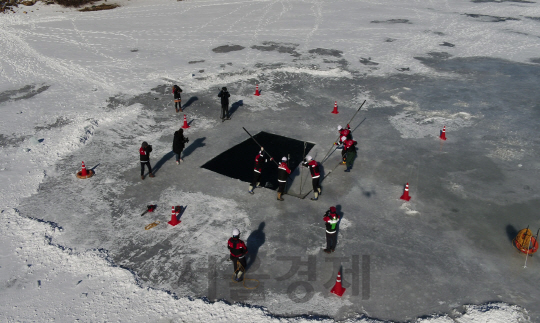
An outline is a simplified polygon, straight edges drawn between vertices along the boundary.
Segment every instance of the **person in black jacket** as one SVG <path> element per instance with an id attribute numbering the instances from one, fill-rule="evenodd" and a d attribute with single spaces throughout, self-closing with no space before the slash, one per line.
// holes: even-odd
<path id="1" fill-rule="evenodd" d="M 175 108 L 176 112 L 182 112 L 181 100 L 181 96 L 182 90 L 178 85 L 174 85 L 172 88 L 173 96 L 174 96 Z"/>
<path id="2" fill-rule="evenodd" d="M 183 130 L 181 127 L 179 130 L 174 133 L 173 145 L 172 149 L 173 151 L 176 155 L 176 162 L 177 166 L 180 162 L 183 162 L 183 159 L 181 158 L 181 154 L 184 148 L 185 148 L 185 144 L 189 142 L 189 139 L 183 135 Z"/>
<path id="3" fill-rule="evenodd" d="M 222 112 L 221 117 L 222 120 L 226 119 L 228 120 L 230 119 L 229 112 L 229 101 L 230 93 L 228 92 L 226 87 L 223 87 L 221 91 L 220 91 L 218 95 L 221 99 Z"/>
<path id="4" fill-rule="evenodd" d="M 143 180 L 145 179 L 144 172 L 145 165 L 148 167 L 149 171 L 149 177 L 154 177 L 150 163 L 149 156 L 150 156 L 150 152 L 152 152 L 152 146 L 150 145 L 145 141 L 146 142 L 143 142 L 139 150 L 140 154 L 141 172 L 141 179 Z"/>

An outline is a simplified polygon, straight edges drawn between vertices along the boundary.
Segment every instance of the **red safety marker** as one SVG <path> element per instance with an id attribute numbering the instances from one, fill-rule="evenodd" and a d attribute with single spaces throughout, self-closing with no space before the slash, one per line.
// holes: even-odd
<path id="1" fill-rule="evenodd" d="M 258 84 L 256 86 L 256 91 L 254 95 L 256 96 L 260 96 L 260 94 Z"/>
<path id="2" fill-rule="evenodd" d="M 85 166 L 84 161 L 82 161 L 82 165 L 81 176 L 86 177 L 87 175 L 87 171 Z"/>
<path id="3" fill-rule="evenodd" d="M 346 289 L 342 287 L 341 278 L 341 274 L 339 271 L 338 273 L 335 285 L 334 286 L 331 290 L 331 293 L 336 294 L 336 295 L 341 297 L 344 293 L 346 290 Z"/>
<path id="4" fill-rule="evenodd" d="M 338 114 L 339 112 L 338 113 L 337 101 L 335 101 L 334 110 L 333 108 L 332 114 Z"/>
<path id="5" fill-rule="evenodd" d="M 182 222 L 178 220 L 177 217 L 176 207 L 174 206 L 172 206 L 172 210 L 171 219 L 168 223 L 172 226 L 176 226 L 178 224 Z"/>
<path id="6" fill-rule="evenodd" d="M 445 130 L 445 126 L 443 126 L 443 129 L 440 135 L 440 139 L 445 140 L 446 140 Z"/>
<path id="7" fill-rule="evenodd" d="M 409 195 L 409 186 L 408 182 L 405 186 L 404 192 L 402 196 L 401 195 L 400 199 L 408 201 L 412 198 Z"/>
<path id="8" fill-rule="evenodd" d="M 187 129 L 190 128 L 190 127 L 187 122 L 187 118 L 185 114 L 184 115 L 184 123 L 182 127 L 183 129 Z"/>
<path id="9" fill-rule="evenodd" d="M 91 177 L 94 175 L 94 171 L 92 170 L 87 170 L 85 166 L 84 161 L 82 163 L 82 167 L 81 171 L 77 172 L 76 175 L 78 178 L 82 179 L 86 179 Z"/>

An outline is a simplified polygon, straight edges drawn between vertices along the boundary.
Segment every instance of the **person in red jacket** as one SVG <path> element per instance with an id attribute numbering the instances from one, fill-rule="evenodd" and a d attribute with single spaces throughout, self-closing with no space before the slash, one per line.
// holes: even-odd
<path id="1" fill-rule="evenodd" d="M 144 180 L 145 178 L 144 173 L 145 165 L 148 167 L 149 171 L 149 177 L 154 177 L 150 163 L 149 156 L 150 156 L 150 152 L 152 152 L 152 146 L 147 143 L 148 142 L 143 142 L 139 150 L 140 154 L 141 172 L 141 179 Z"/>
<path id="2" fill-rule="evenodd" d="M 335 142 L 335 145 L 338 146 L 342 145 L 344 141 L 345 140 L 352 140 L 352 132 L 351 132 L 349 124 L 347 124 L 347 128 L 345 129 L 341 126 L 340 125 L 338 126 L 339 138 L 337 142 Z M 341 154 L 343 159 L 345 156 L 345 152 L 342 146 L 342 150 Z M 343 139 L 344 136 L 346 139 Z M 345 164 L 345 162 L 342 163 Z"/>
<path id="3" fill-rule="evenodd" d="M 306 161 L 301 164 L 304 168 L 305 167 L 309 168 L 312 179 L 312 184 L 314 193 L 314 197 L 310 199 L 313 200 L 318 200 L 318 196 L 323 192 L 321 192 L 320 181 L 320 172 L 319 165 L 310 155 L 306 156 L 305 160 Z"/>
<path id="4" fill-rule="evenodd" d="M 235 228 L 232 233 L 232 237 L 227 241 L 228 248 L 230 252 L 230 260 L 233 261 L 234 269 L 235 281 L 242 281 L 246 266 L 246 259 L 245 257 L 248 252 L 247 246 L 245 244 L 240 238 L 240 234 L 239 230 Z"/>
<path id="5" fill-rule="evenodd" d="M 287 157 L 283 157 L 281 162 L 278 167 L 278 191 L 277 200 L 281 201 L 285 200 L 282 197 L 283 194 L 286 186 L 287 180 L 291 171 L 288 166 L 287 163 Z"/>
<path id="6" fill-rule="evenodd" d="M 338 127 L 339 136 L 340 138 L 344 136 L 348 138 L 346 139 L 352 139 L 352 133 L 350 129 L 350 127 L 347 123 L 347 127 L 346 129 L 344 128 L 340 125 Z"/>
<path id="7" fill-rule="evenodd" d="M 334 252 L 337 242 L 337 227 L 340 217 L 337 213 L 336 207 L 332 206 L 326 212 L 323 218 L 326 228 L 326 234 L 327 248 L 323 250 L 325 253 L 329 253 Z"/>
<path id="8" fill-rule="evenodd" d="M 260 186 L 260 177 L 261 179 L 262 168 L 266 162 L 274 160 L 271 158 L 269 159 L 264 157 L 264 149 L 262 146 L 260 151 L 255 158 L 254 175 L 252 183 L 250 184 L 248 192 L 251 194 L 254 194 L 253 189 Z"/>
<path id="9" fill-rule="evenodd" d="M 353 140 L 345 139 L 343 143 L 343 150 L 345 154 L 344 162 L 346 163 L 346 168 L 345 172 L 350 172 L 351 169 L 355 158 L 356 158 L 357 153 L 356 152 L 356 148 L 357 142 Z"/>

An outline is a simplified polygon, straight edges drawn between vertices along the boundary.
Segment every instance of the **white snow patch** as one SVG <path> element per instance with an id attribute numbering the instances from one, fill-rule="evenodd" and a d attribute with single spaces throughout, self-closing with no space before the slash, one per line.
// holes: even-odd
<path id="1" fill-rule="evenodd" d="M 307 74 L 312 76 L 323 77 L 350 78 L 353 76 L 348 72 L 338 68 L 326 70 L 322 70 L 306 68 L 298 67 L 287 67 L 279 68 L 272 71 L 276 72 L 280 72 L 300 74 Z"/>
<path id="2" fill-rule="evenodd" d="M 193 243 L 197 243 L 197 250 L 199 254 L 222 254 L 227 252 L 224 241 L 227 241 L 233 228 L 237 228 L 242 232 L 247 233 L 250 227 L 250 221 L 248 215 L 240 209 L 235 201 L 206 195 L 200 192 L 186 192 L 179 190 L 175 185 L 164 190 L 159 198 L 158 205 L 164 205 L 168 208 L 178 205 L 187 206 L 180 219 L 182 228 L 181 232 L 173 233 L 178 243 L 184 243 L 187 238 Z M 159 230 L 167 230 L 165 224 Z"/>
<path id="3" fill-rule="evenodd" d="M 495 149 L 491 150 L 491 151 L 487 156 L 491 158 L 497 159 L 505 161 L 513 161 L 518 160 L 523 158 L 525 154 L 523 150 L 513 149 L 514 148 L 500 147 L 496 147 Z"/>
<path id="4" fill-rule="evenodd" d="M 448 181 L 447 185 L 445 185 L 446 188 L 453 193 L 461 197 L 462 198 L 467 198 L 467 194 L 465 192 L 463 185 L 450 181 Z"/>
<path id="5" fill-rule="evenodd" d="M 335 322 L 331 319 L 311 318 L 282 318 L 271 315 L 266 309 L 241 305 L 230 305 L 222 302 L 210 303 L 200 299 L 180 298 L 163 291 L 140 287 L 136 278 L 128 271 L 112 265 L 104 251 L 90 250 L 78 253 L 49 243 L 57 236 L 62 234 L 62 230 L 51 225 L 19 216 L 15 209 L 2 211 L 0 218 L 0 234 L 6 238 L 5 250 L 11 251 L 1 253 L 2 267 L 11 271 L 0 270 L 0 279 L 5 282 L 3 291 L 0 295 L 0 308 L 6 321 L 59 321 L 86 321 L 151 322 L 167 321 L 172 322 L 229 322 L 234 321 L 267 322 Z M 494 323 L 527 322 L 526 312 L 518 306 L 501 303 L 464 306 L 464 314 L 456 313 L 453 320 L 446 315 L 417 319 L 416 323 L 473 323 L 484 322 Z M 307 313 L 316 308 L 335 313 L 340 307 L 352 305 L 346 293 L 343 298 L 328 298 L 316 292 L 309 302 L 296 304 L 285 295 L 268 295 L 277 304 L 284 305 L 284 310 Z M 344 322 L 374 323 L 383 321 L 364 318 L 349 319 Z"/>
<path id="6" fill-rule="evenodd" d="M 410 208 L 411 204 L 410 202 L 404 202 L 400 207 L 401 210 L 404 210 L 406 215 L 418 215 L 421 213 L 417 211 Z"/>
<path id="7" fill-rule="evenodd" d="M 286 107 L 280 107 L 279 105 L 288 101 L 282 94 L 277 92 L 271 91 L 265 91 L 263 96 L 248 96 L 243 99 L 243 103 L 249 106 L 249 110 L 254 112 L 269 109 L 276 111 L 279 111 L 287 109 Z"/>
<path id="8" fill-rule="evenodd" d="M 348 228 L 352 225 L 351 221 L 350 221 L 346 218 L 342 218 L 340 221 L 339 225 L 339 229 L 342 230 L 344 230 Z"/>
<path id="9" fill-rule="evenodd" d="M 403 111 L 394 116 L 389 117 L 389 120 L 396 130 L 400 132 L 402 138 L 413 138 L 417 139 L 429 136 L 438 137 L 443 128 L 446 127 L 446 135 L 449 139 L 449 132 L 455 131 L 465 127 L 473 126 L 473 116 L 465 112 L 461 112 L 453 114 L 443 111 L 417 111 L 413 112 L 409 111 Z M 409 106 L 405 109 L 412 110 L 417 110 L 417 106 L 411 102 Z"/>
<path id="10" fill-rule="evenodd" d="M 287 13 L 295 18 L 304 14 L 303 2 L 259 2 L 263 10 L 267 4 L 283 6 L 283 10 L 266 10 L 262 16 L 245 1 L 222 1 L 120 0 L 124 7 L 109 11 L 85 13 L 39 2 L 33 6 L 14 9 L 20 13 L 0 16 L 0 86 L 2 91 L 22 88 L 28 84 L 46 84 L 52 87 L 37 98 L 2 103 L 2 132 L 23 139 L 18 147 L 2 147 L 0 162 L 0 206 L 4 209 L 0 215 L 0 233 L 2 237 L 0 313 L 8 321 L 29 321 L 220 322 L 242 321 L 263 322 L 308 322 L 307 318 L 275 318 L 262 309 L 219 302 L 211 304 L 200 300 L 178 299 L 166 292 L 142 288 L 130 272 L 112 265 L 103 251 L 90 250 L 79 253 L 50 244 L 61 232 L 50 225 L 21 217 L 7 207 L 16 207 L 20 199 L 36 192 L 44 177 L 52 173 L 58 160 L 76 153 L 79 148 L 89 143 L 100 126 L 121 123 L 123 128 L 131 122 L 139 128 L 134 146 L 111 149 L 115 161 L 130 160 L 141 139 L 157 140 L 163 133 L 147 133 L 157 124 L 151 119 L 152 113 L 137 105 L 106 112 L 98 108 L 107 98 L 120 92 L 134 95 L 148 91 L 149 84 L 161 84 L 164 77 L 179 80 L 185 89 L 203 90 L 219 85 L 254 79 L 265 73 L 279 72 L 311 75 L 317 77 L 351 77 L 349 72 L 338 69 L 320 70 L 303 67 L 264 68 L 247 71 L 241 68 L 255 63 L 270 64 L 281 54 L 251 53 L 226 56 L 234 65 L 224 73 L 217 67 L 224 61 L 209 51 L 224 42 L 249 45 L 268 39 L 279 41 L 302 41 L 305 49 L 327 46 L 344 52 L 353 69 L 369 70 L 352 61 L 363 56 L 371 56 L 380 64 L 378 69 L 369 69 L 371 75 L 388 76 L 401 67 L 410 67 L 416 74 L 439 75 L 413 58 L 432 50 L 440 50 L 440 36 L 433 33 L 417 33 L 428 28 L 444 31 L 446 41 L 459 45 L 446 49 L 455 57 L 491 57 L 524 62 L 539 56 L 537 42 L 509 37 L 508 27 L 533 36 L 537 30 L 537 21 L 524 19 L 488 27 L 454 12 L 467 12 L 472 6 L 467 2 L 455 3 L 449 11 L 446 3 L 429 2 L 429 10 L 422 1 L 388 1 L 383 3 L 331 2 L 332 10 L 320 11 L 307 40 L 305 20 L 286 18 Z M 389 106 L 399 103 L 407 106 L 408 112 L 391 118 L 392 123 L 406 139 L 437 135 L 444 124 L 450 132 L 469 125 L 475 117 L 462 112 L 451 116 L 422 113 L 415 102 L 402 100 L 396 95 L 393 102 L 380 102 L 370 99 L 369 107 Z M 464 306 L 464 314 L 417 319 L 416 322 L 523 322 L 527 320 L 525 311 L 515 305 L 497 304 Z M 167 191 L 162 196 L 163 203 L 173 203 L 182 198 L 191 203 L 204 203 L 207 212 L 228 226 L 230 219 L 240 219 L 242 228 L 249 228 L 249 221 L 236 204 L 226 199 L 214 199 L 203 194 Z M 497 16 L 540 17 L 540 7 L 527 5 L 485 4 L 483 13 Z M 511 144 L 505 144 L 490 152 L 490 157 L 505 160 L 519 159 L 526 152 Z M 383 20 L 400 16 L 415 21 L 407 28 L 372 26 L 369 22 L 373 13 Z M 197 69 L 180 61 L 189 56 L 206 59 L 204 79 L 192 77 Z M 329 301 L 318 294 L 304 307 L 290 309 L 307 313 L 315 303 L 332 304 L 338 309 L 343 299 Z M 277 104 L 286 98 L 264 91 L 272 103 L 249 102 L 258 109 L 279 109 Z M 188 21 L 182 29 L 182 43 L 190 43 L 179 50 L 173 40 L 179 30 L 168 27 L 179 19 Z M 36 124 L 47 124 L 61 116 L 71 122 L 58 128 L 35 131 Z M 215 122 L 194 116 L 193 130 L 214 127 Z M 191 228 L 195 209 L 188 208 L 182 223 Z M 236 21 L 217 18 L 237 12 Z M 163 123 L 176 131 L 178 119 Z M 224 233 L 208 232 L 221 242 Z M 320 19 L 335 20 L 338 24 L 322 24 Z M 379 41 L 387 37 L 396 38 L 394 43 Z M 354 19 L 344 18 L 350 11 L 355 13 Z M 358 322 L 378 322 L 362 317 Z M 467 107 L 467 103 L 457 102 L 454 106 Z M 457 184 L 452 189 L 458 192 L 463 188 Z M 136 53 L 129 52 L 133 48 L 141 49 Z M 361 10 L 365 4 L 371 10 Z M 237 213 L 235 217 L 225 212 Z"/>
<path id="11" fill-rule="evenodd" d="M 518 306 L 501 303 L 493 303 L 495 304 L 475 305 L 465 305 L 465 314 L 461 317 L 455 319 L 455 323 L 495 323 L 518 322 L 524 322 L 529 321 L 526 315 L 526 311 L 522 310 Z"/>

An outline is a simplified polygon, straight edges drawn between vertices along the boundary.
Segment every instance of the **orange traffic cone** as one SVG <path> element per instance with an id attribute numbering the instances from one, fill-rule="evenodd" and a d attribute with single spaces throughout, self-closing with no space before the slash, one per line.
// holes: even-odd
<path id="1" fill-rule="evenodd" d="M 338 114 L 339 112 L 338 113 L 337 101 L 335 101 L 334 110 L 333 108 L 332 114 Z"/>
<path id="2" fill-rule="evenodd" d="M 338 272 L 336 283 L 332 289 L 331 288 L 331 293 L 336 294 L 336 295 L 341 297 L 344 293 L 346 289 L 342 287 L 341 278 L 341 272 Z"/>
<path id="3" fill-rule="evenodd" d="M 172 226 L 176 226 L 178 224 L 182 222 L 177 219 L 177 214 L 175 206 L 172 206 L 172 210 L 171 219 L 168 223 Z"/>
<path id="4" fill-rule="evenodd" d="M 409 195 L 409 184 L 407 183 L 405 187 L 403 195 L 399 198 L 403 200 L 409 201 L 412 198 Z"/>
<path id="5" fill-rule="evenodd" d="M 87 175 L 87 171 L 85 166 L 84 161 L 82 161 L 82 165 L 81 176 L 82 176 L 86 177 Z"/>
<path id="6" fill-rule="evenodd" d="M 182 127 L 183 129 L 187 129 L 191 127 L 188 125 L 186 116 L 184 113 L 184 123 Z"/>
<path id="7" fill-rule="evenodd" d="M 440 139 L 445 140 L 446 140 L 445 130 L 445 126 L 443 126 L 443 129 L 440 135 Z"/>
<path id="8" fill-rule="evenodd" d="M 256 86 L 256 91 L 254 95 L 256 96 L 260 96 L 258 84 Z"/>
<path id="9" fill-rule="evenodd" d="M 81 171 L 77 172 L 76 176 L 81 179 L 84 179 L 92 177 L 94 175 L 94 171 L 90 170 L 87 170 L 85 166 L 84 161 L 82 163 L 82 167 Z"/>

